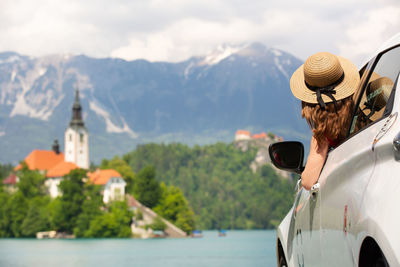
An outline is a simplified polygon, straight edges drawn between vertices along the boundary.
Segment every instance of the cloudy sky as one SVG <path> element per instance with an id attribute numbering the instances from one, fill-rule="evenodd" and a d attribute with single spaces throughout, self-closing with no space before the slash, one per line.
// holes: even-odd
<path id="1" fill-rule="evenodd" d="M 34 0 L 1 0 L 0 5 L 0 51 L 13 51 L 32 56 L 39 56 L 58 53 L 85 54 L 94 57 L 119 57 L 129 60 L 143 58 L 152 61 L 181 61 L 195 55 L 203 55 L 211 51 L 221 44 L 242 44 L 256 41 L 287 51 L 304 60 L 310 55 L 319 51 L 328 51 L 347 57 L 360 64 L 367 55 L 374 52 L 383 41 L 400 31 L 400 0 L 394 0 L 205 0 Z"/>

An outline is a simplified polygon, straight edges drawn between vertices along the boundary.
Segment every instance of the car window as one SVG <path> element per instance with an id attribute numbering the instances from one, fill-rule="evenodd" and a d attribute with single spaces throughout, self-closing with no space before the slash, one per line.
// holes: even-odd
<path id="1" fill-rule="evenodd" d="M 398 46 L 381 54 L 381 55 L 371 61 L 362 71 L 361 85 L 356 93 L 354 97 L 359 100 L 356 103 L 356 109 L 352 121 L 349 133 L 352 135 L 380 119 L 388 114 L 389 102 L 393 87 L 400 70 L 400 46 Z"/>

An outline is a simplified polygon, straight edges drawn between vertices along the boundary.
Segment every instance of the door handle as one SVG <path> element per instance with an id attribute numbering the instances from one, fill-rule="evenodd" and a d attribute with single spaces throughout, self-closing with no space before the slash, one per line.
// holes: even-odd
<path id="1" fill-rule="evenodd" d="M 389 116 L 382 127 L 378 133 L 375 137 L 373 141 L 372 147 L 372 151 L 374 151 L 376 145 L 379 141 L 390 129 L 395 122 L 396 122 L 398 114 L 396 111 L 395 113 L 394 113 L 390 115 Z"/>
<path id="2" fill-rule="evenodd" d="M 320 188 L 320 184 L 318 182 L 312 186 L 310 190 L 312 194 L 313 193 L 317 193 L 318 192 Z"/>
<path id="3" fill-rule="evenodd" d="M 316 196 L 320 189 L 320 185 L 318 182 L 312 186 L 310 190 L 310 191 L 311 194 L 314 201 L 316 198 Z"/>
<path id="4" fill-rule="evenodd" d="M 394 155 L 396 161 L 400 161 L 400 131 L 395 137 L 393 141 Z"/>

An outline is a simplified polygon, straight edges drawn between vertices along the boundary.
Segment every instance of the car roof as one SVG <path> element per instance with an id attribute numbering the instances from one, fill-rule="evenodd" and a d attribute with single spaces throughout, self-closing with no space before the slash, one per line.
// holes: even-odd
<path id="1" fill-rule="evenodd" d="M 377 50 L 364 61 L 363 61 L 361 66 L 363 66 L 367 64 L 370 60 L 383 51 L 387 49 L 396 45 L 400 44 L 400 32 L 399 32 L 386 41 L 380 46 L 378 50 Z"/>

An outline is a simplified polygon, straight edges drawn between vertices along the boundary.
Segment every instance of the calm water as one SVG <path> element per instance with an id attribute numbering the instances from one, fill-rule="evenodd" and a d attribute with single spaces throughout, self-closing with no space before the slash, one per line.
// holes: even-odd
<path id="1" fill-rule="evenodd" d="M 225 266 L 233 267 L 268 266 L 276 266 L 275 253 L 275 231 L 228 231 L 226 237 L 218 237 L 216 231 L 205 231 L 202 238 L 172 239 L 150 239 L 146 240 L 130 239 L 96 239 L 74 240 L 46 240 L 24 239 L 0 239 L 0 266 L 20 267 L 25 266 L 53 266 L 57 267 L 72 266 L 76 267 L 81 266 L 95 267 L 110 266 L 116 267 L 125 266 L 184 267 Z"/>

